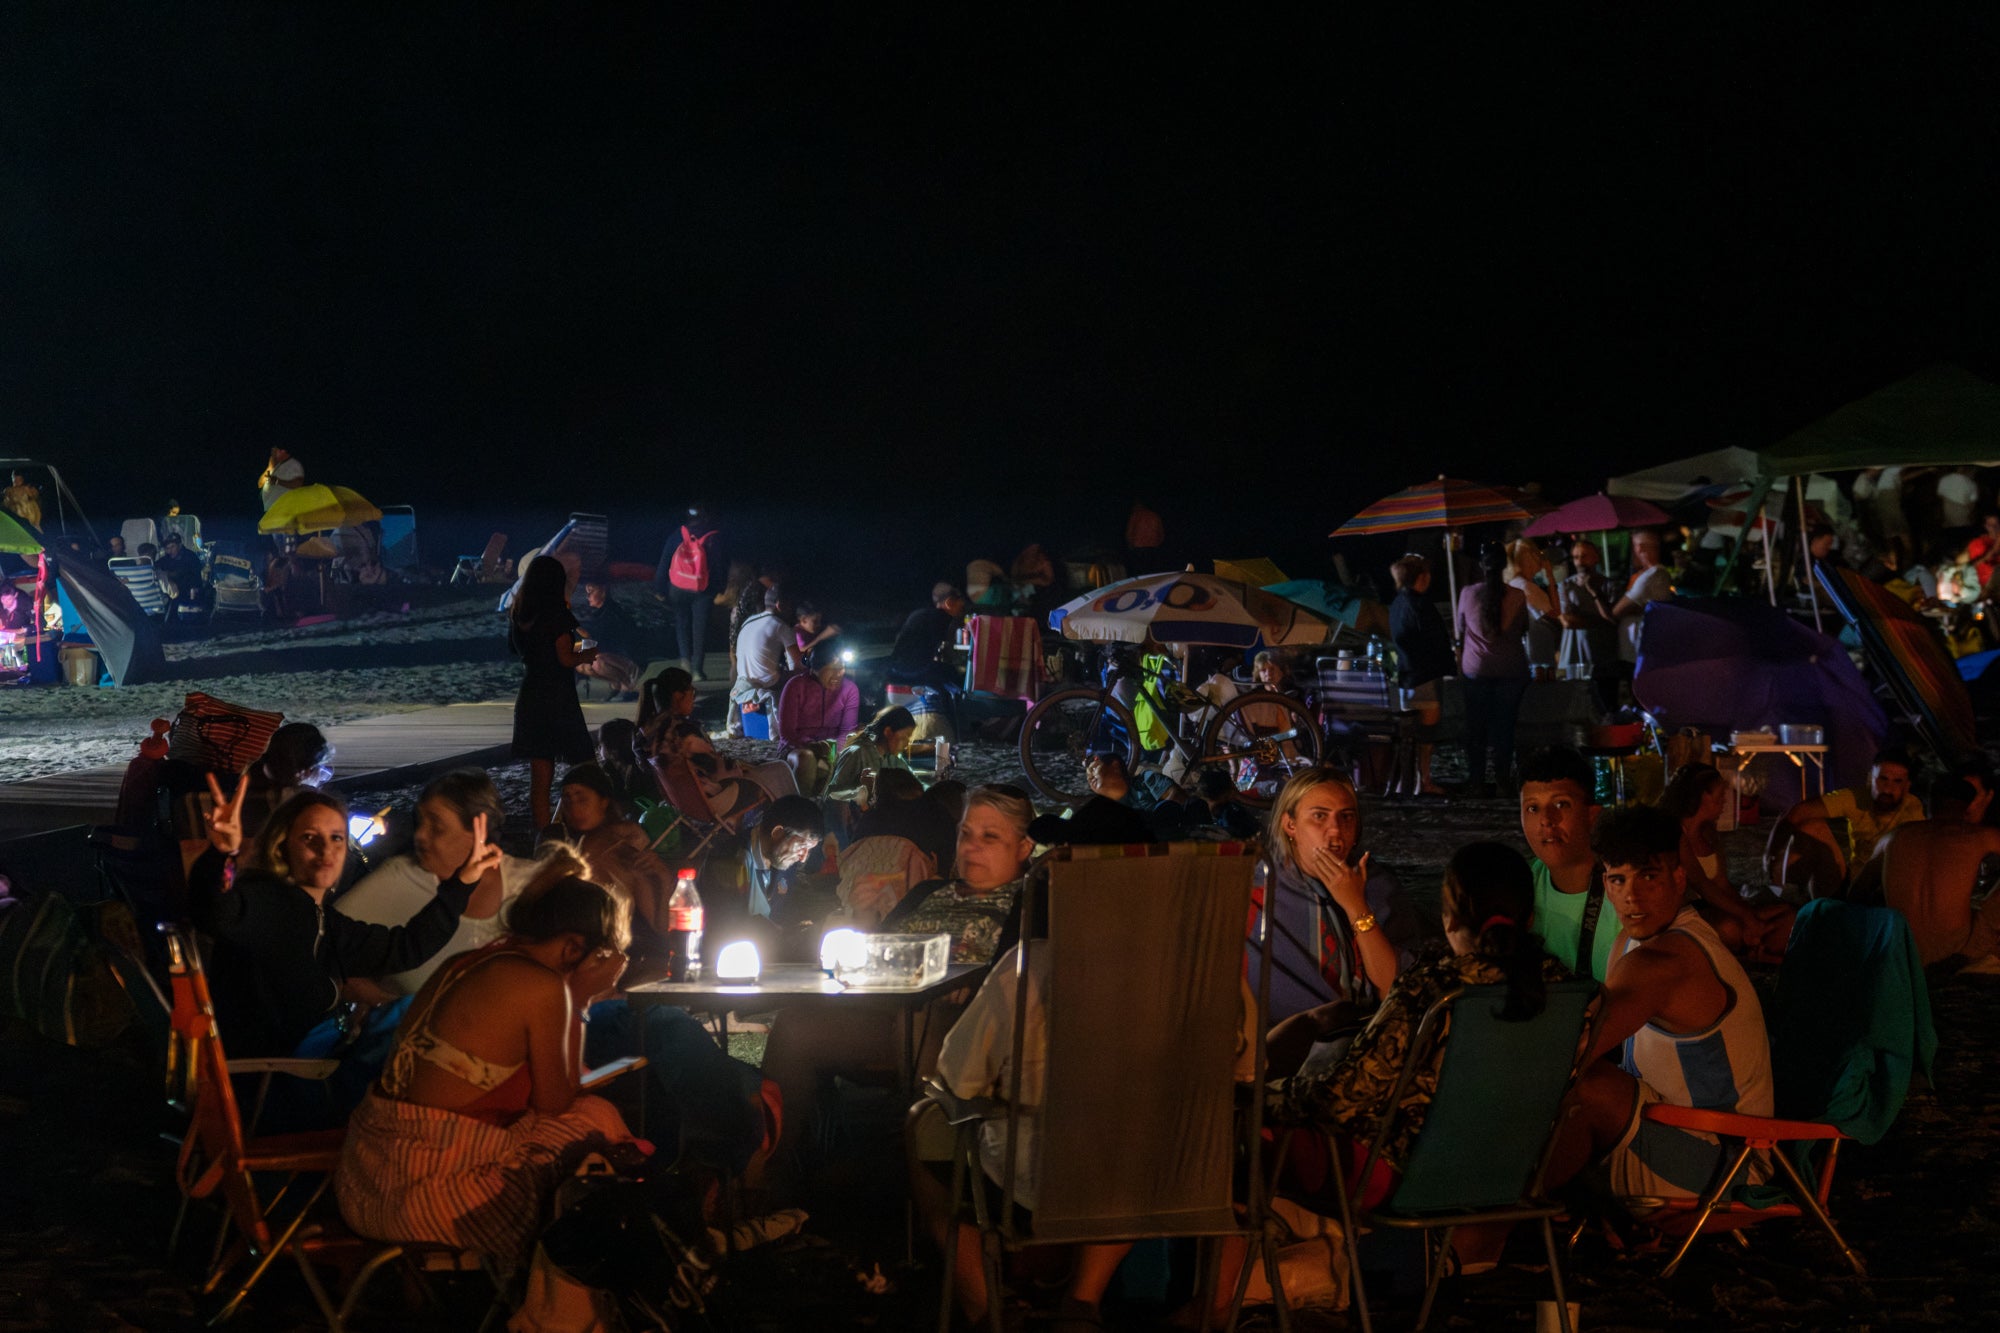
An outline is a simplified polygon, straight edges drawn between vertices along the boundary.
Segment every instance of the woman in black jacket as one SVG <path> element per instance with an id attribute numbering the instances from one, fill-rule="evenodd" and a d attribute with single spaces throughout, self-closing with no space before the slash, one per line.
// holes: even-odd
<path id="1" fill-rule="evenodd" d="M 440 883 L 433 901 L 399 928 L 365 923 L 325 910 L 326 895 L 339 883 L 347 852 L 348 810 L 336 796 L 309 788 L 296 793 L 271 812 L 242 867 L 232 871 L 231 861 L 243 847 L 242 808 L 249 784 L 246 776 L 228 799 L 212 775 L 208 778 L 213 804 L 206 817 L 209 848 L 195 862 L 189 877 L 190 917 L 215 943 L 212 977 L 219 1025 L 233 1055 L 284 1056 L 338 1005 L 343 980 L 402 972 L 427 960 L 451 939 L 467 900 L 482 876 L 500 863 L 500 850 L 486 842 L 485 816 L 475 816 L 472 849 L 453 879 Z"/>

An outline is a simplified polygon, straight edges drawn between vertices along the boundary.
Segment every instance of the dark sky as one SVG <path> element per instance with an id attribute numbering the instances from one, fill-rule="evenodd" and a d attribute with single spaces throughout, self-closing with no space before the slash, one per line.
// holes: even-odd
<path id="1" fill-rule="evenodd" d="M 617 521 L 705 492 L 719 509 L 805 501 L 835 527 L 909 515 L 916 540 L 946 543 L 1043 505 L 1053 526 L 1115 528 L 1132 493 L 1149 493 L 1177 527 L 1315 539 L 1365 502 L 1440 471 L 1577 492 L 1609 473 L 1724 444 L 1758 445 L 1934 359 L 1988 364 L 1995 304 L 1993 17 L 1604 16 L 1593 22 L 1429 13 L 1391 31 L 1344 5 L 1275 20 L 1222 14 L 885 13 L 880 6 L 638 6 L 549 17 L 537 7 L 33 4 L 0 12 L 0 450 L 62 460 L 89 507 L 140 506 L 171 490 L 212 513 L 242 507 L 266 447 L 292 443 L 314 477 L 424 506 L 608 507 Z"/>

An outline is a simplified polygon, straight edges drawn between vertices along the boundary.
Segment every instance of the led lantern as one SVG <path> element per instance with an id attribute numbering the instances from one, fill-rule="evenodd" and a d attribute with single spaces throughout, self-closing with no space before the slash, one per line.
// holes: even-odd
<path id="1" fill-rule="evenodd" d="M 761 961 L 755 944 L 747 939 L 729 943 L 722 948 L 713 968 L 715 978 L 721 982 L 756 983 L 761 971 Z"/>
<path id="2" fill-rule="evenodd" d="M 852 969 L 864 966 L 867 958 L 866 938 L 863 932 L 849 928 L 837 928 L 827 932 L 822 939 L 819 952 L 820 967 L 830 975 L 843 968 Z"/>

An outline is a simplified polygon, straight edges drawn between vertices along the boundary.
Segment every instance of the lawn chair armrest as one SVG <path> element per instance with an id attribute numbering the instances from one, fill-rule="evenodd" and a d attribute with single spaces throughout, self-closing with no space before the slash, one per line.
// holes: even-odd
<path id="1" fill-rule="evenodd" d="M 923 1091 L 926 1098 L 940 1106 L 949 1125 L 961 1126 L 1004 1117 L 1006 1113 L 1005 1103 L 989 1097 L 960 1098 L 937 1078 L 926 1080 Z"/>
<path id="2" fill-rule="evenodd" d="M 585 1072 L 579 1082 L 579 1091 L 594 1091 L 627 1073 L 645 1068 L 649 1062 L 646 1056 L 634 1055 L 618 1058 Z"/>
<path id="3" fill-rule="evenodd" d="M 339 1068 L 341 1061 L 333 1058 L 264 1057 L 260 1058 L 231 1058 L 226 1062 L 230 1074 L 282 1074 L 313 1080 L 326 1080 Z"/>
<path id="4" fill-rule="evenodd" d="M 1781 1119 L 1683 1107 L 1662 1103 L 1652 1103 L 1644 1109 L 1644 1118 L 1662 1124 L 1746 1140 L 1757 1146 L 1771 1146 L 1779 1142 L 1806 1140 L 1835 1140 L 1845 1137 L 1836 1126 L 1819 1122 Z"/>

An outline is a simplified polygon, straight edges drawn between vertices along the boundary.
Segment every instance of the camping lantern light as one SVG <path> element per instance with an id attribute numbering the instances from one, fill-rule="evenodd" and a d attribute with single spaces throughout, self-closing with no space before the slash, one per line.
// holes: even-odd
<path id="1" fill-rule="evenodd" d="M 865 966 L 867 954 L 866 938 L 862 932 L 849 928 L 837 928 L 826 933 L 821 942 L 819 954 L 821 968 L 830 975 L 842 967 L 852 969 Z"/>
<path id="2" fill-rule="evenodd" d="M 755 944 L 747 939 L 729 943 L 723 947 L 714 965 L 714 978 L 723 983 L 756 983 L 761 973 L 761 961 Z"/>
<path id="3" fill-rule="evenodd" d="M 384 822 L 391 808 L 385 807 L 374 814 L 350 815 L 348 822 L 348 833 L 350 844 L 357 846 L 365 846 L 380 836 L 385 830 Z"/>

